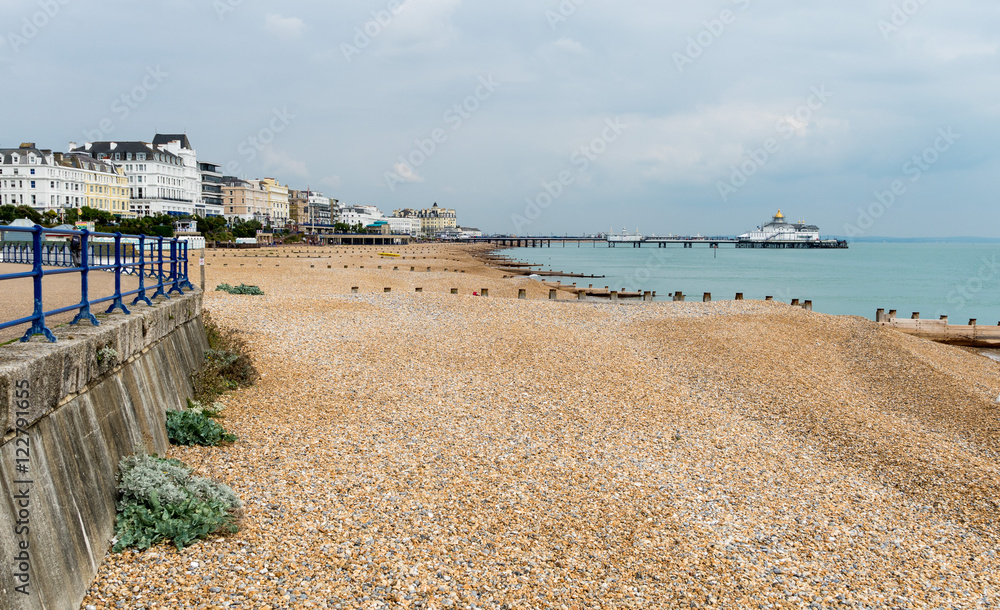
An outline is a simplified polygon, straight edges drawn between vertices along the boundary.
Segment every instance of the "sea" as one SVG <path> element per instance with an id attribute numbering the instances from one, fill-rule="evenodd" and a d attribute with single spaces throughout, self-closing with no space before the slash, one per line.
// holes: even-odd
<path id="1" fill-rule="evenodd" d="M 764 299 L 767 295 L 784 302 L 812 300 L 814 311 L 837 315 L 853 315 L 874 319 L 877 309 L 897 310 L 898 316 L 908 318 L 917 311 L 922 319 L 936 319 L 946 314 L 951 324 L 965 324 L 973 317 L 982 325 L 1000 324 L 1000 243 L 875 243 L 857 242 L 844 249 L 739 249 L 721 244 L 717 250 L 699 242 L 693 248 L 619 245 L 613 249 L 604 244 L 553 244 L 551 248 L 520 248 L 504 250 L 503 254 L 519 261 L 542 265 L 541 269 L 607 276 L 597 279 L 542 277 L 538 279 L 601 288 L 657 291 L 656 300 L 672 300 L 669 295 L 680 290 L 690 300 L 700 301 L 707 291 L 714 300 L 731 300 L 741 291 L 746 299 Z"/>

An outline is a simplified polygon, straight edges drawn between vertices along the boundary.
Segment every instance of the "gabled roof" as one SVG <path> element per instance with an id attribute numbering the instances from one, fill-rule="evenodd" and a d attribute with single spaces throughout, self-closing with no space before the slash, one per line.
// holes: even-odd
<path id="1" fill-rule="evenodd" d="M 19 157 L 19 163 L 27 165 L 27 158 L 30 153 L 40 158 L 40 164 L 47 165 L 48 156 L 52 154 L 52 150 L 47 150 L 34 148 L 30 148 L 23 146 L 19 148 L 8 148 L 0 149 L 0 163 L 7 164 L 13 164 L 12 155 L 17 154 Z"/>
<path id="2" fill-rule="evenodd" d="M 85 153 L 99 159 L 103 157 L 111 158 L 115 154 L 124 155 L 128 153 L 136 154 L 145 153 L 147 161 L 154 161 L 157 155 L 161 155 L 170 163 L 183 166 L 183 160 L 172 153 L 154 148 L 148 143 L 135 141 L 131 142 L 108 142 L 87 143 L 70 151 L 72 153 Z M 125 160 L 122 156 L 120 160 Z"/>
<path id="3" fill-rule="evenodd" d="M 186 134 L 155 134 L 153 141 L 153 146 L 162 146 L 174 141 L 179 141 L 182 148 L 190 150 L 194 150 L 190 143 Z"/>

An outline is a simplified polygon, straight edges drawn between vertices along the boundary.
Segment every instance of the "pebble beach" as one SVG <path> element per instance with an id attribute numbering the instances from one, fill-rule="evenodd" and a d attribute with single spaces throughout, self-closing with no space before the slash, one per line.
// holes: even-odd
<path id="1" fill-rule="evenodd" d="M 240 439 L 228 448 L 170 448 L 169 455 L 234 488 L 245 509 L 241 532 L 177 550 L 172 546 L 107 555 L 81 609 L 253 608 L 589 609 L 622 608 L 1000 608 L 1000 363 L 981 354 L 903 335 L 862 318 L 823 315 L 776 302 L 751 301 L 620 303 L 580 301 L 567 289 L 549 301 L 549 285 L 488 268 L 476 255 L 486 251 L 469 245 L 415 245 L 381 248 L 293 247 L 207 251 L 205 306 L 217 324 L 242 331 L 262 378 L 256 385 L 224 396 L 224 425 Z M 259 285 L 265 296 L 232 295 L 212 290 L 220 283 Z"/>

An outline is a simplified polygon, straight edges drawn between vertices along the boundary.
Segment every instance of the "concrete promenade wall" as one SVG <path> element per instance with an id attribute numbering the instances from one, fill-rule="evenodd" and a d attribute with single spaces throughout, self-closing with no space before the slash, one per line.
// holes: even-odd
<path id="1" fill-rule="evenodd" d="M 56 329 L 57 344 L 36 340 L 0 347 L 0 425 L 4 431 L 0 454 L 0 609 L 77 609 L 107 552 L 114 531 L 117 464 L 121 458 L 141 451 L 163 454 L 168 446 L 165 429 L 165 410 L 182 408 L 191 394 L 190 376 L 203 362 L 206 341 L 201 315 L 202 293 L 194 292 L 149 306 L 132 307 L 132 315 L 112 314 L 98 328 L 85 323 Z"/>

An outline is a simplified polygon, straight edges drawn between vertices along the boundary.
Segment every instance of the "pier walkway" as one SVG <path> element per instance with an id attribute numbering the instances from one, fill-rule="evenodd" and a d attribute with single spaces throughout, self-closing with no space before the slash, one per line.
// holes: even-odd
<path id="1" fill-rule="evenodd" d="M 730 236 L 708 237 L 697 236 L 687 237 L 678 236 L 666 237 L 631 235 L 594 236 L 592 237 L 556 237 L 517 237 L 507 236 L 479 237 L 460 240 L 465 243 L 482 243 L 515 248 L 551 248 L 554 243 L 565 248 L 567 244 L 574 244 L 578 247 L 585 245 L 595 247 L 600 243 L 612 248 L 625 245 L 640 249 L 643 245 L 654 245 L 658 248 L 664 248 L 678 244 L 684 248 L 693 248 L 697 245 L 704 245 L 710 248 L 718 248 L 722 245 L 731 245 L 736 248 L 765 249 L 848 249 L 847 241 L 833 239 L 814 241 L 780 241 L 774 240 L 756 241 L 744 240 Z"/>

